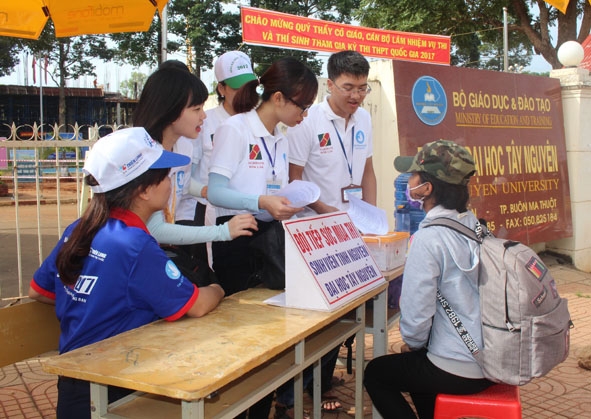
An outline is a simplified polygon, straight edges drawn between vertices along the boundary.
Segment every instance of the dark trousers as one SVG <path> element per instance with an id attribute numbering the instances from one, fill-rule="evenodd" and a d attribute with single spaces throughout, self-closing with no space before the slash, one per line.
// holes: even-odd
<path id="1" fill-rule="evenodd" d="M 252 239 L 263 232 L 270 227 L 271 223 L 257 221 L 258 231 L 254 232 L 253 237 L 241 236 L 226 242 L 212 242 L 213 266 L 218 281 L 223 288 L 227 296 L 243 290 L 257 286 L 259 282 L 253 282 L 252 275 L 255 269 L 253 252 L 249 246 Z M 273 393 L 271 393 L 244 412 L 236 418 L 263 419 L 268 419 L 273 401 Z M 233 217 L 230 216 L 216 218 L 216 224 L 223 224 Z"/>
<path id="2" fill-rule="evenodd" d="M 59 377 L 57 385 L 58 389 L 58 400 L 56 413 L 57 419 L 90 419 L 91 415 L 90 410 L 90 382 L 66 377 Z M 108 402 L 112 403 L 132 393 L 133 390 L 118 387 L 108 386 Z"/>
<path id="3" fill-rule="evenodd" d="M 415 414 L 409 404 L 403 396 L 402 392 L 409 392 L 420 419 L 433 419 L 436 397 L 438 393 L 455 394 L 473 394 L 484 390 L 494 383 L 485 379 L 470 379 L 454 375 L 444 371 L 433 365 L 426 355 L 426 349 L 412 352 L 382 356 L 370 361 L 365 370 L 364 385 L 375 407 L 385 419 L 395 418 L 397 419 L 416 418 Z"/>

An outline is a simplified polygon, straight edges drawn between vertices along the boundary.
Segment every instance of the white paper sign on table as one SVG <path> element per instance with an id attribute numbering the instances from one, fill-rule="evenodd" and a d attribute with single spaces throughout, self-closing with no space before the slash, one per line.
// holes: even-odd
<path id="1" fill-rule="evenodd" d="M 331 311 L 347 303 L 384 282 L 382 274 L 368 250 L 359 232 L 346 212 L 333 213 L 285 221 L 283 222 L 286 234 L 286 274 L 285 305 L 289 307 L 327 311 Z"/>

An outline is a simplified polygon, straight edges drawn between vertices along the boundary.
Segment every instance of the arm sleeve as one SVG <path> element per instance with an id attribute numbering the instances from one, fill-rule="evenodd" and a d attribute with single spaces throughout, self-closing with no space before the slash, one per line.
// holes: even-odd
<path id="1" fill-rule="evenodd" d="M 430 247 L 428 238 L 423 235 L 415 233 L 406 262 L 400 302 L 401 315 L 400 320 L 400 330 L 402 338 L 411 348 L 416 349 L 426 346 L 429 338 L 437 303 L 436 296 L 438 280 L 441 275 L 441 268 L 438 262 L 439 256 L 434 254 Z"/>
<path id="2" fill-rule="evenodd" d="M 231 238 L 228 223 L 214 226 L 191 226 L 167 223 L 164 219 L 163 212 L 159 211 L 151 216 L 147 223 L 147 227 L 151 234 L 159 243 L 163 243 L 175 245 L 182 245 L 215 241 L 229 241 Z"/>
<path id="3" fill-rule="evenodd" d="M 255 195 L 247 194 L 234 190 L 229 187 L 229 179 L 221 174 L 210 172 L 208 186 L 208 200 L 214 205 L 230 209 L 247 210 L 254 213 L 259 211 L 258 202 L 259 196 Z"/>
<path id="4" fill-rule="evenodd" d="M 197 197 L 202 197 L 201 192 L 204 186 L 206 186 L 206 185 L 200 182 L 197 178 L 198 174 L 192 173 L 189 186 L 189 194 L 194 196 Z"/>

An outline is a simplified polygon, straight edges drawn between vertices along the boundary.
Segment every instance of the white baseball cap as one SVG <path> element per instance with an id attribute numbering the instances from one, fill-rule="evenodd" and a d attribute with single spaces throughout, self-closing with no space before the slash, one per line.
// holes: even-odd
<path id="1" fill-rule="evenodd" d="M 118 130 L 98 140 L 87 155 L 83 170 L 85 174 L 93 176 L 99 184 L 90 188 L 95 193 L 108 192 L 126 184 L 150 169 L 168 168 L 189 165 L 190 157 L 166 151 L 159 143 L 152 139 L 146 130 L 139 127 Z"/>
<path id="2" fill-rule="evenodd" d="M 229 51 L 220 56 L 216 61 L 214 65 L 214 70 L 215 76 L 218 82 L 223 82 L 233 89 L 238 89 L 247 82 L 252 80 L 256 80 L 257 78 L 253 71 L 249 57 L 244 53 L 240 51 Z"/>

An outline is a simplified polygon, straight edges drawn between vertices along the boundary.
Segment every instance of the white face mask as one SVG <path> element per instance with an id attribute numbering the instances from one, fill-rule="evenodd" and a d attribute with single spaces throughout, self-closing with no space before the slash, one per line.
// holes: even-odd
<path id="1" fill-rule="evenodd" d="M 422 210 L 423 208 L 424 201 L 425 197 L 424 196 L 419 199 L 412 198 L 410 192 L 419 188 L 429 182 L 425 182 L 421 184 L 414 187 L 410 188 L 408 183 L 407 185 L 405 193 L 408 202 L 410 207 L 415 209 L 419 209 Z"/>

